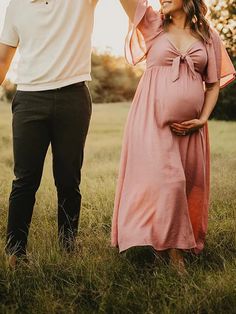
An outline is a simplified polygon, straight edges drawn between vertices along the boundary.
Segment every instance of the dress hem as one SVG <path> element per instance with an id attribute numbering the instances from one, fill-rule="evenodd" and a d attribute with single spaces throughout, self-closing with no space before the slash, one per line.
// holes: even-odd
<path id="1" fill-rule="evenodd" d="M 201 249 L 196 245 L 190 245 L 188 246 L 183 244 L 169 245 L 162 247 L 158 247 L 151 242 L 144 242 L 146 243 L 141 243 L 137 244 L 135 243 L 127 245 L 128 246 L 120 247 L 117 243 L 117 245 L 112 244 L 111 247 L 115 247 L 119 249 L 119 253 L 121 253 L 131 248 L 135 247 L 150 246 L 157 251 L 164 251 L 169 249 L 173 249 L 190 250 L 194 250 L 195 252 L 199 252 L 203 250 L 203 246 L 202 244 Z"/>

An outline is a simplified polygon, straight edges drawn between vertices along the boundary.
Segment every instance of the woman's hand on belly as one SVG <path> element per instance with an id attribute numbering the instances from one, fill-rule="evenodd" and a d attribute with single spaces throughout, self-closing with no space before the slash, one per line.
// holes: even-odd
<path id="1" fill-rule="evenodd" d="M 207 121 L 208 120 L 200 119 L 193 119 L 191 120 L 185 121 L 181 123 L 172 123 L 170 126 L 171 129 L 174 134 L 182 136 L 188 135 L 192 133 L 197 131 L 204 126 Z"/>

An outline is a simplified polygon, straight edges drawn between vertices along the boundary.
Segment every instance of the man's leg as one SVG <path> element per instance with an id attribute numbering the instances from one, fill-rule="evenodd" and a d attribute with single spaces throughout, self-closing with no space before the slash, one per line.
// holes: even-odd
<path id="1" fill-rule="evenodd" d="M 19 91 L 16 95 L 12 105 L 13 119 L 13 140 L 14 162 L 14 171 L 16 179 L 13 181 L 11 195 L 10 193 L 7 233 L 7 241 L 6 250 L 7 254 L 19 256 L 26 254 L 26 249 L 28 233 L 35 201 L 35 194 L 39 186 L 42 174 L 44 160 L 49 144 L 50 137 L 49 136 L 48 118 L 49 106 L 41 97 L 42 92 L 25 92 Z"/>
<path id="2" fill-rule="evenodd" d="M 58 198 L 58 232 L 60 246 L 69 251 L 74 249 L 74 241 L 77 234 L 81 202 L 80 184 L 81 178 L 81 170 L 83 162 L 84 147 L 90 121 L 92 108 L 91 99 L 87 86 L 79 84 L 75 84 L 58 90 L 56 96 L 52 142 L 53 162 L 53 167 L 55 182 L 57 188 Z"/>

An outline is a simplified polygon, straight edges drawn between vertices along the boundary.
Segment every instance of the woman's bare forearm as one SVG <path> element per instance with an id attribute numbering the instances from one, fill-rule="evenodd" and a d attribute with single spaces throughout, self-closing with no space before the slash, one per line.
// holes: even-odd
<path id="1" fill-rule="evenodd" d="M 129 17 L 133 22 L 135 14 L 135 13 L 139 0 L 120 0 L 121 3 L 124 9 Z"/>
<path id="2" fill-rule="evenodd" d="M 209 118 L 217 102 L 217 100 L 219 95 L 220 85 L 218 81 L 217 83 L 211 84 L 207 84 L 206 87 L 205 96 L 205 100 L 203 108 L 200 116 L 200 120 L 207 121 Z"/>

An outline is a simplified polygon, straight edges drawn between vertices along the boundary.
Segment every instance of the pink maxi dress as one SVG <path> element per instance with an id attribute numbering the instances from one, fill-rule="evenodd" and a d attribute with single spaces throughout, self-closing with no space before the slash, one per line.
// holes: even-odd
<path id="1" fill-rule="evenodd" d="M 119 247 L 120 252 L 134 246 L 151 246 L 157 250 L 163 250 L 171 248 L 192 249 L 197 253 L 203 249 L 208 223 L 210 160 L 208 129 L 207 123 L 201 130 L 186 136 L 178 136 L 173 133 L 168 125 L 173 122 L 181 122 L 199 117 L 204 103 L 205 90 L 203 82 L 213 83 L 219 80 L 221 88 L 225 86 L 235 78 L 235 70 L 231 61 L 216 30 L 211 27 L 211 38 L 208 44 L 198 40 L 189 46 L 185 53 L 181 53 L 169 39 L 163 28 L 162 15 L 147 4 L 147 0 L 140 0 L 136 12 L 133 24 L 127 38 L 126 47 L 126 57 L 133 65 L 146 58 L 146 69 L 140 81 L 130 110 L 125 128 L 121 158 L 112 224 L 112 246 Z"/>

